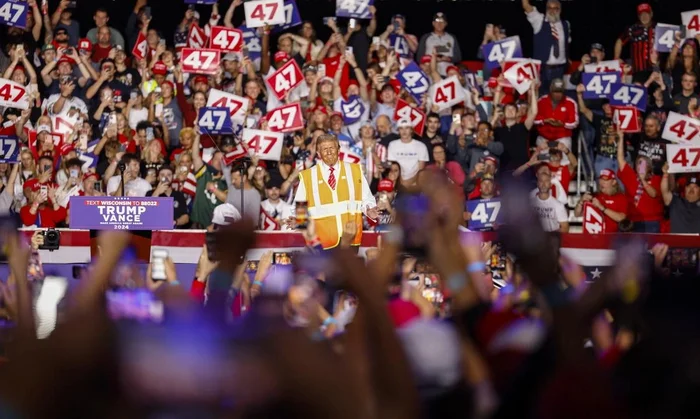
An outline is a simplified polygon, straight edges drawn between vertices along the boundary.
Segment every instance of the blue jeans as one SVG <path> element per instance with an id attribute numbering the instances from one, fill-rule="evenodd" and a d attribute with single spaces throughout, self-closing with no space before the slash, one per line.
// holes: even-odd
<path id="1" fill-rule="evenodd" d="M 634 223 L 633 227 L 632 232 L 641 233 L 660 233 L 660 222 L 656 221 L 640 221 Z"/>

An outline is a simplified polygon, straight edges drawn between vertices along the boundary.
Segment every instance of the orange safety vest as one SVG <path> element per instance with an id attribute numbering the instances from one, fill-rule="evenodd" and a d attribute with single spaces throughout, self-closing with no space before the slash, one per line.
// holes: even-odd
<path id="1" fill-rule="evenodd" d="M 351 245 L 359 246 L 361 242 L 363 221 L 361 208 L 362 200 L 362 173 L 359 165 L 340 161 L 340 169 L 337 175 L 336 190 L 331 189 L 323 177 L 320 164 L 300 172 L 300 181 L 305 185 L 309 217 L 314 220 L 315 231 L 324 249 L 334 248 L 339 245 L 345 224 L 354 220 L 358 228 Z"/>

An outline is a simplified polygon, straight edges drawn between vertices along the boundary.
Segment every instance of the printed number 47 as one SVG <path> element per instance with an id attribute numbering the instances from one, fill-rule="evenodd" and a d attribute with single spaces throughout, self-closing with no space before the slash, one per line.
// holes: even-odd
<path id="1" fill-rule="evenodd" d="M 410 71 L 403 74 L 406 81 L 406 85 L 411 88 L 412 88 L 415 94 L 419 94 L 423 93 L 427 90 L 428 86 L 423 77 L 419 72 Z"/>
<path id="2" fill-rule="evenodd" d="M 497 219 L 501 206 L 500 202 L 488 202 L 486 203 L 482 203 L 477 206 L 471 216 L 471 219 L 477 221 L 481 222 L 483 224 L 490 223 L 494 223 Z M 489 212 L 491 213 L 489 217 Z"/>
<path id="3" fill-rule="evenodd" d="M 216 53 L 209 51 L 193 51 L 183 62 L 193 68 L 200 69 L 198 68 L 208 69 L 213 62 L 216 57 Z M 204 62 L 202 62 L 202 58 L 204 58 Z"/>
<path id="4" fill-rule="evenodd" d="M 676 164 L 679 164 L 684 167 L 696 167 L 700 161 L 700 148 L 690 148 L 686 149 L 682 148 L 678 150 L 677 154 L 673 157 L 672 162 Z M 689 164 L 689 160 L 687 155 L 691 153 L 695 155 L 691 165 Z"/>
<path id="5" fill-rule="evenodd" d="M 257 5 L 251 14 L 251 17 L 263 21 L 272 20 L 273 16 L 274 17 L 278 7 L 276 3 L 268 3 L 262 4 Z M 269 8 L 269 17 L 265 13 L 264 8 Z"/>
<path id="6" fill-rule="evenodd" d="M 0 9 L 0 17 L 7 21 L 7 22 L 16 23 L 19 19 L 21 15 L 25 8 L 22 4 L 12 3 L 5 3 Z M 11 13 L 14 12 L 14 15 Z"/>
<path id="7" fill-rule="evenodd" d="M 256 135 L 250 139 L 247 143 L 250 149 L 254 150 L 255 153 L 259 153 L 266 154 L 270 152 L 276 142 L 276 137 L 264 136 Z M 267 141 L 268 143 L 265 149 L 261 151 L 260 148 L 260 141 Z"/>
<path id="8" fill-rule="evenodd" d="M 500 62 L 506 59 L 511 59 L 516 48 L 516 44 L 515 40 L 509 40 L 511 41 L 502 42 L 494 45 L 489 54 L 488 60 L 491 62 Z"/>
<path id="9" fill-rule="evenodd" d="M 226 111 L 217 110 L 215 111 L 208 111 L 203 114 L 201 119 L 198 125 L 208 130 L 221 130 L 225 121 L 228 116 Z M 216 119 L 216 122 L 213 120 Z"/>
<path id="10" fill-rule="evenodd" d="M 341 3 L 341 9 L 347 10 L 351 13 L 359 14 L 363 13 L 369 4 L 369 0 L 343 0 Z"/>
<path id="11" fill-rule="evenodd" d="M 12 139 L 6 139 L 4 140 L 0 139 L 0 158 L 5 159 L 10 159 L 14 155 L 17 145 L 16 140 Z M 5 152 L 6 147 L 10 148 Z"/>

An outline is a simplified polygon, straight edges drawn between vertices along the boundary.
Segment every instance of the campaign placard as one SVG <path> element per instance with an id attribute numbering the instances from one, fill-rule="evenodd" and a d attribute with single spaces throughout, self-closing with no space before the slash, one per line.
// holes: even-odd
<path id="1" fill-rule="evenodd" d="M 70 228 L 75 229 L 104 230 L 171 230 L 174 225 L 174 200 L 170 197 L 89 197 L 72 196 L 70 200 Z"/>
<path id="2" fill-rule="evenodd" d="M 497 198 L 487 199 L 471 200 L 466 202 L 466 209 L 471 215 L 468 224 L 468 228 L 473 231 L 483 230 L 492 228 L 500 222 L 500 217 L 501 201 Z"/>

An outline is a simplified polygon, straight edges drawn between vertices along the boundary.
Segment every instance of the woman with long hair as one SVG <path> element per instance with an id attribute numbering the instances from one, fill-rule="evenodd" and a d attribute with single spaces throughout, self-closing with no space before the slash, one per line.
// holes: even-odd
<path id="1" fill-rule="evenodd" d="M 682 90 L 681 82 L 683 74 L 688 73 L 692 73 L 696 75 L 696 80 L 700 80 L 700 63 L 698 55 L 698 43 L 696 39 L 687 39 L 681 46 L 680 41 L 677 39 L 669 55 L 667 62 L 667 71 L 670 73 L 673 80 L 673 88 L 671 94 L 675 95 Z M 696 93 L 700 92 L 700 86 L 696 86 Z"/>
<path id="2" fill-rule="evenodd" d="M 310 21 L 304 21 L 300 29 L 298 35 L 309 41 L 309 45 L 305 59 L 306 59 L 306 62 L 314 61 L 323 47 L 324 43 L 317 39 L 317 35 L 315 29 Z M 293 49 L 294 54 L 298 53 L 301 46 L 300 44 L 294 42 Z"/>

